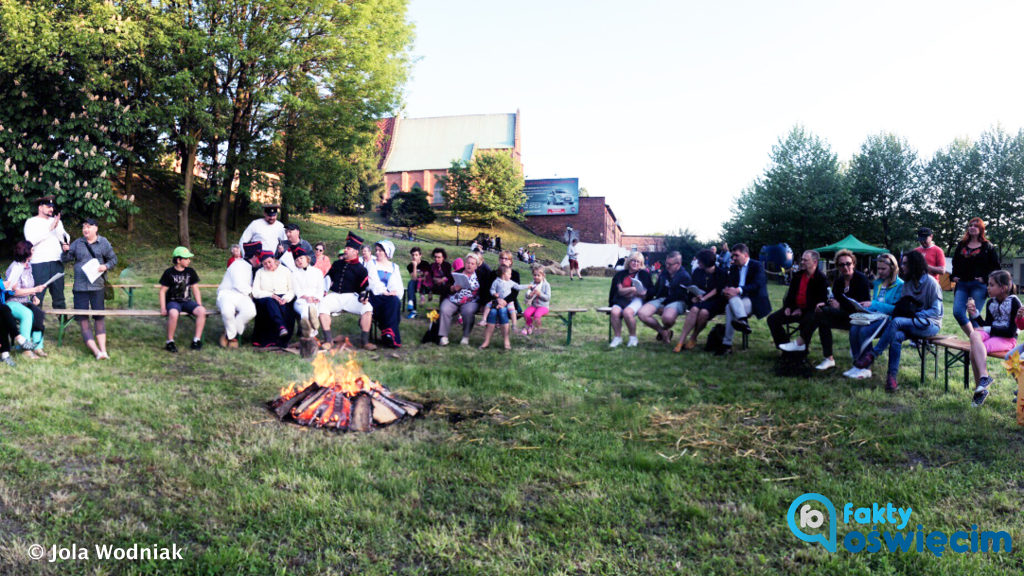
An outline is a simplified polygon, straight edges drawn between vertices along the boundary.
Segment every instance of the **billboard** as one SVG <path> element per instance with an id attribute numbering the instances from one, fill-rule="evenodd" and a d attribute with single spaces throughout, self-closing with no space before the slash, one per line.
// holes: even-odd
<path id="1" fill-rule="evenodd" d="M 564 178 L 558 179 L 526 180 L 524 190 L 527 197 L 523 213 L 527 216 L 558 215 L 574 215 L 579 213 L 579 178 Z"/>

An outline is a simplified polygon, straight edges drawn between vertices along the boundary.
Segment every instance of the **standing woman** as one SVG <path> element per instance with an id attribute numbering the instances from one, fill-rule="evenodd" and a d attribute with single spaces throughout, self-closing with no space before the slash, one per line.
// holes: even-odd
<path id="1" fill-rule="evenodd" d="M 74 262 L 73 300 L 75 309 L 90 310 L 105 310 L 104 297 L 105 272 L 116 265 L 117 258 L 108 240 L 98 234 L 98 222 L 92 218 L 87 218 L 82 225 L 82 237 L 75 239 L 65 250 L 61 258 L 63 262 Z M 89 316 L 77 316 L 85 343 L 98 360 L 110 359 L 106 347 L 105 316 L 94 316 L 95 334 L 90 327 Z M 97 260 L 99 265 L 97 270 L 100 274 L 94 281 L 90 281 L 82 267 L 92 260 Z"/>
<path id="2" fill-rule="evenodd" d="M 8 289 L 13 291 L 13 295 L 8 297 L 7 303 L 15 317 L 19 319 L 19 342 L 31 342 L 30 346 L 24 348 L 24 357 L 31 359 L 48 356 L 43 350 L 44 313 L 39 306 L 39 295 L 46 287 L 36 285 L 30 263 L 33 247 L 29 241 L 19 241 L 14 248 L 14 260 L 7 269 L 4 283 Z"/>
<path id="3" fill-rule="evenodd" d="M 988 294 L 987 281 L 990 273 L 1001 268 L 995 248 L 986 237 L 984 220 L 976 217 L 969 221 L 965 234 L 954 251 L 951 280 L 956 283 L 953 308 L 954 317 L 965 334 L 969 336 L 977 324 L 968 317 L 967 308 L 969 298 L 974 300 L 976 306 L 984 302 Z"/>
<path id="4" fill-rule="evenodd" d="M 398 265 L 391 261 L 395 250 L 394 244 L 387 240 L 382 240 L 374 245 L 375 258 L 367 269 L 370 294 L 369 298 L 375 319 L 381 331 L 381 337 L 385 347 L 394 348 L 402 347 L 399 328 L 404 290 L 403 280 Z M 414 294 L 410 297 L 415 298 Z"/>

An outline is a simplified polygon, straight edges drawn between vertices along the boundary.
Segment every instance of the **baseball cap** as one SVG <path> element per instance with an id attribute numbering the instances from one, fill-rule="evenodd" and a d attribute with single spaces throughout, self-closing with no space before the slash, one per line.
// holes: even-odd
<path id="1" fill-rule="evenodd" d="M 195 256 L 187 247 L 179 246 L 174 249 L 172 256 L 176 258 L 191 258 Z"/>

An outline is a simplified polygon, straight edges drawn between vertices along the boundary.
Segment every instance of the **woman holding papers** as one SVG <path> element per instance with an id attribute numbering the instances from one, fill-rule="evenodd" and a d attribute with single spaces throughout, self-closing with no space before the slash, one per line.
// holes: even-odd
<path id="1" fill-rule="evenodd" d="M 454 282 L 450 289 L 451 295 L 440 303 L 439 345 L 446 346 L 450 342 L 448 337 L 453 318 L 456 313 L 460 313 L 463 321 L 463 334 L 460 344 L 465 345 L 469 344 L 469 335 L 472 329 L 474 316 L 479 306 L 479 295 L 482 282 L 477 273 L 477 269 L 480 263 L 480 257 L 476 254 L 471 252 L 464 258 L 464 267 L 461 273 L 453 274 Z"/>
<path id="2" fill-rule="evenodd" d="M 4 285 L 14 293 L 7 298 L 7 303 L 13 314 L 18 320 L 19 330 L 18 342 L 22 344 L 24 358 L 33 359 L 47 356 L 43 349 L 44 314 L 39 305 L 39 296 L 46 288 L 45 284 L 35 282 L 30 262 L 34 246 L 27 241 L 19 241 L 14 248 L 14 260 L 6 270 Z"/>
<path id="3" fill-rule="evenodd" d="M 82 225 L 82 237 L 76 239 L 65 250 L 61 259 L 65 263 L 74 262 L 73 300 L 75 309 L 88 310 L 104 310 L 105 273 L 116 265 L 117 258 L 108 239 L 98 235 L 98 224 L 95 219 L 87 218 Z M 85 343 L 98 360 L 110 359 L 106 347 L 105 321 L 103 316 L 93 316 L 95 323 L 95 332 L 91 329 L 88 316 L 77 316 Z"/>

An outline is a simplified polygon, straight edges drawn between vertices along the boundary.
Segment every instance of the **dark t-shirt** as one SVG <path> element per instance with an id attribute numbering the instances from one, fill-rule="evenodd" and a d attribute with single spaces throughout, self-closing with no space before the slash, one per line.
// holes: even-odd
<path id="1" fill-rule="evenodd" d="M 187 302 L 192 301 L 191 286 L 199 283 L 200 279 L 195 270 L 191 267 L 187 267 L 183 270 L 179 272 L 176 268 L 172 267 L 164 271 L 159 281 L 160 285 L 168 287 L 167 298 L 167 302 Z"/>

